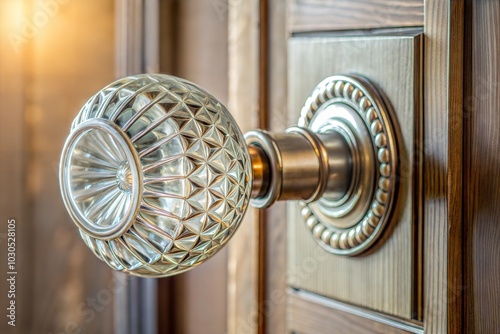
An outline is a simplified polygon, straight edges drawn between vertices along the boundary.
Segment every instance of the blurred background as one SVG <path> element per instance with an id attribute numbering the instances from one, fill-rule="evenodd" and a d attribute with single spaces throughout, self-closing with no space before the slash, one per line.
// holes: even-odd
<path id="1" fill-rule="evenodd" d="M 16 327 L 9 326 L 2 313 L 0 333 L 142 333 L 155 332 L 151 323 L 167 323 L 172 333 L 226 333 L 226 290 L 227 254 L 225 248 L 206 264 L 180 276 L 159 280 L 142 280 L 116 275 L 93 255 L 82 242 L 62 203 L 58 182 L 59 156 L 73 118 L 89 97 L 118 77 L 143 72 L 159 72 L 173 74 L 198 83 L 225 103 L 227 99 L 227 0 L 0 0 L 0 274 L 0 309 L 7 313 L 7 222 L 13 218 L 16 223 Z M 161 14 L 148 16 L 148 12 Z"/>

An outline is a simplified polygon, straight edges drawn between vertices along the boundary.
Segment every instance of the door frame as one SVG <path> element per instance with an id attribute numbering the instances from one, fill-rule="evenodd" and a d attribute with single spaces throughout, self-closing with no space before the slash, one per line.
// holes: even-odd
<path id="1" fill-rule="evenodd" d="M 115 0 L 115 41 L 116 77 L 120 78 L 126 76 L 143 73 L 154 73 L 159 72 L 160 38 L 159 12 L 160 4 L 158 0 Z M 116 296 L 114 304 L 114 332 L 122 334 L 132 334 L 136 333 L 151 334 L 161 333 L 166 328 L 165 323 L 169 316 L 170 281 L 138 277 L 118 272 L 113 272 L 115 280 L 122 282 L 124 287 Z"/>

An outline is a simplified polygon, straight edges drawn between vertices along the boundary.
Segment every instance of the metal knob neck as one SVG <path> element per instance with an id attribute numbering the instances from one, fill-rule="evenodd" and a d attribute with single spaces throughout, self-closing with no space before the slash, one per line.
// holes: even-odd
<path id="1" fill-rule="evenodd" d="M 259 208 L 265 208 L 280 200 L 301 200 L 307 203 L 312 202 L 323 196 L 327 196 L 333 200 L 340 200 L 347 195 L 353 182 L 353 166 L 352 152 L 346 139 L 340 132 L 336 131 L 320 134 L 316 134 L 305 128 L 291 127 L 284 133 L 271 133 L 259 130 L 248 132 L 245 136 L 247 143 L 252 150 L 260 153 L 251 155 L 254 174 L 254 179 L 251 204 Z M 255 178 L 255 175 L 266 175 L 266 178 Z"/>

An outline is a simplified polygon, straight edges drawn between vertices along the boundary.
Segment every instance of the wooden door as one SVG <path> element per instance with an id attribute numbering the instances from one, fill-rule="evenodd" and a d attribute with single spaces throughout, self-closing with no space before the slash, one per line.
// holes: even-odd
<path id="1" fill-rule="evenodd" d="M 500 333 L 500 288 L 498 284 L 500 247 L 496 241 L 500 233 L 496 215 L 499 202 L 497 156 L 498 108 L 500 104 L 498 47 L 500 39 L 500 30 L 495 23 L 500 17 L 499 3 L 489 1 L 433 1 L 429 0 L 373 1 L 254 0 L 218 2 L 219 8 L 229 12 L 229 107 L 245 130 L 258 127 L 279 131 L 296 124 L 301 105 L 316 83 L 324 77 L 354 72 L 367 76 L 385 93 L 395 110 L 402 135 L 400 139 L 401 184 L 396 211 L 382 240 L 363 256 L 352 258 L 341 257 L 327 253 L 314 243 L 306 228 L 297 203 L 280 203 L 265 211 L 251 211 L 229 247 L 228 331 L 235 333 Z"/>

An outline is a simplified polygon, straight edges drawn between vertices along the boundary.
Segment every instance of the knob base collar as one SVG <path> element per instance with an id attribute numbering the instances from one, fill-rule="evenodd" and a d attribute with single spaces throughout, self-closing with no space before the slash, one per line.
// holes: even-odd
<path id="1" fill-rule="evenodd" d="M 340 255 L 357 255 L 367 250 L 381 235 L 389 219 L 397 189 L 396 174 L 398 163 L 396 132 L 391 121 L 391 111 L 375 87 L 368 80 L 356 75 L 337 75 L 325 79 L 315 89 L 303 107 L 298 125 L 308 129 L 317 135 L 326 147 L 331 145 L 326 136 L 334 130 L 344 136 L 351 152 L 352 164 L 352 181 L 348 192 L 340 199 L 333 197 L 327 189 L 318 201 L 310 203 L 302 202 L 302 214 L 307 226 L 317 243 L 329 252 Z M 329 172 L 331 179 L 335 177 L 336 170 L 334 166 Z M 336 182 L 329 179 L 328 184 Z"/>

